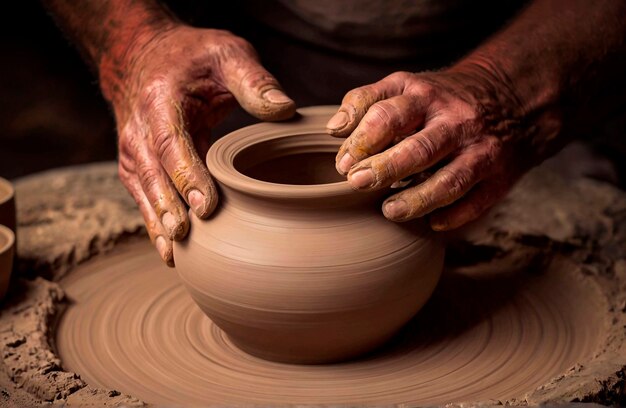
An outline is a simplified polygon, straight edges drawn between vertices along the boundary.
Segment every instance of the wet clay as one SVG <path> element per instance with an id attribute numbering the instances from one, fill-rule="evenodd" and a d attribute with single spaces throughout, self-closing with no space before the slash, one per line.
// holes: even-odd
<path id="1" fill-rule="evenodd" d="M 402 369 L 404 383 L 414 376 L 425 378 L 394 358 L 394 353 L 407 353 L 424 336 L 423 347 L 436 348 L 437 343 L 456 345 L 492 386 L 490 370 L 503 376 L 494 388 L 479 390 L 472 372 L 462 379 L 466 390 L 477 390 L 462 402 L 464 407 L 503 404 L 518 405 L 581 401 L 623 405 L 626 373 L 626 247 L 626 194 L 607 185 L 586 179 L 564 180 L 541 168 L 529 173 L 502 203 L 485 218 L 451 239 L 447 260 L 448 268 L 430 301 L 416 319 L 432 327 L 432 333 L 409 332 L 370 358 L 358 361 L 359 367 L 378 360 L 378 369 L 383 370 L 391 360 Z M 33 406 L 53 401 L 71 406 L 109 406 L 142 404 L 138 399 L 120 393 L 126 388 L 115 389 L 115 378 L 122 370 L 124 377 L 136 374 L 139 365 L 150 371 L 164 366 L 178 374 L 190 366 L 190 361 L 179 362 L 177 354 L 189 355 L 187 340 L 195 346 L 218 342 L 214 329 L 198 310 L 189 297 L 184 301 L 182 287 L 175 288 L 175 273 L 164 271 L 149 246 L 131 243 L 125 238 L 143 223 L 131 199 L 117 180 L 115 163 L 63 169 L 17 182 L 19 232 L 25 244 L 18 248 L 22 273 L 47 276 L 55 280 L 69 273 L 70 283 L 76 290 L 86 268 L 105 281 L 92 264 L 103 262 L 97 269 L 112 270 L 106 264 L 109 254 L 116 264 L 127 251 L 134 267 L 127 275 L 155 272 L 130 291 L 117 283 L 127 281 L 115 274 L 110 287 L 93 285 L 107 293 L 120 292 L 128 294 L 123 304 L 133 303 L 133 295 L 153 302 L 120 310 L 102 297 L 98 297 L 112 313 L 100 317 L 90 328 L 104 330 L 101 319 L 130 322 L 122 316 L 137 315 L 130 330 L 148 332 L 160 326 L 153 313 L 162 313 L 167 323 L 160 333 L 113 345 L 100 355 L 80 359 L 95 366 L 77 374 L 58 355 L 55 336 L 73 337 L 56 329 L 54 323 L 65 308 L 76 317 L 90 313 L 81 305 L 94 303 L 66 300 L 60 286 L 46 279 L 20 280 L 0 311 L 0 406 Z M 366 372 L 357 373 L 352 365 L 304 366 L 307 370 L 298 375 L 297 366 L 265 362 L 266 366 L 255 365 L 259 360 L 242 353 L 222 338 L 223 345 L 194 352 L 202 355 L 198 364 L 204 371 L 174 382 L 173 387 L 187 390 L 189 381 L 198 381 L 212 373 L 205 370 L 209 357 L 219 366 L 213 369 L 235 377 L 258 378 L 254 399 L 272 386 L 274 376 L 288 367 L 294 382 L 313 377 L 315 386 L 331 384 L 333 377 L 317 378 L 313 371 L 333 367 L 336 373 L 351 367 L 356 379 L 352 384 L 343 383 L 342 394 L 326 400 L 339 400 L 368 377 Z M 547 367 L 544 371 L 531 354 L 523 366 L 513 352 L 510 359 L 518 371 L 509 374 L 504 345 L 519 343 L 522 352 L 529 337 L 511 338 L 507 333 L 492 331 L 483 338 L 499 341 L 503 348 L 487 349 L 467 336 L 489 322 L 502 322 L 514 332 L 535 333 L 534 324 L 543 320 L 545 332 L 560 333 L 556 339 L 544 337 L 535 347 Z M 103 369 L 95 360 L 104 358 L 119 364 L 101 387 L 91 383 L 93 373 Z M 555 279 L 577 299 L 570 309 L 555 306 L 552 298 L 561 299 L 569 295 L 533 287 L 552 288 Z M 377 391 L 381 397 L 401 373 L 389 373 L 387 377 L 374 377 L 379 388 L 364 393 L 369 399 Z M 438 357 L 447 355 L 444 347 L 423 358 L 423 367 L 446 366 Z M 94 332 L 82 341 L 98 348 L 113 337 Z M 215 400 L 228 400 L 242 392 L 237 389 L 222 388 L 215 393 Z M 553 371 L 576 353 L 575 362 L 549 378 Z M 446 310 L 459 323 L 453 331 L 445 324 Z M 436 391 L 428 384 L 418 390 L 437 400 Z M 273 390 L 277 399 L 302 390 Z M 164 295 L 167 304 L 145 292 L 154 290 Z M 496 396 L 511 395 L 525 387 L 529 390 L 510 398 L 496 400 Z M 185 399 L 210 397 L 204 390 Z M 552 346 L 563 352 L 543 358 Z M 92 261 L 73 267 L 83 258 L 96 255 Z M 190 313 L 187 319 L 173 319 L 174 314 Z M 441 377 L 455 378 L 452 372 L 439 371 Z M 534 375 L 547 379 L 535 387 Z M 174 311 L 176 300 L 182 303 L 181 311 Z M 135 380 L 126 383 L 134 388 L 142 382 Z M 126 338 L 113 324 L 117 338 Z M 421 394 L 408 396 L 406 400 L 419 400 Z M 476 348 L 466 348 L 460 341 L 472 343 Z M 146 257 L 143 267 L 134 257 Z M 359 395 L 354 404 L 365 404 Z M 120 349 L 128 359 L 115 355 Z M 205 334 L 197 340 L 199 327 Z M 549 311 L 538 318 L 536 311 Z M 154 310 L 157 304 L 168 312 Z M 507 315 L 513 309 L 524 313 Z M 140 362 L 132 355 L 147 357 Z M 388 352 L 386 361 L 377 359 Z M 577 318 L 567 317 L 571 310 Z M 168 354 L 173 346 L 176 354 Z"/>
<path id="2" fill-rule="evenodd" d="M 100 387 L 113 387 L 152 403 L 189 405 L 234 404 L 438 404 L 471 400 L 503 400 L 520 397 L 574 366 L 580 360 L 592 355 L 607 324 L 600 311 L 606 309 L 601 292 L 593 280 L 573 272 L 574 266 L 565 261 L 555 261 L 543 270 L 517 271 L 507 262 L 475 268 L 450 270 L 446 273 L 431 302 L 394 340 L 380 351 L 358 360 L 339 364 L 308 366 L 275 363 L 251 356 L 239 350 L 219 328 L 196 307 L 175 275 L 163 265 L 147 242 L 120 248 L 116 253 L 83 266 L 64 281 L 65 293 L 76 304 L 65 313 L 58 329 L 57 343 L 61 359 L 68 369 L 80 373 L 88 383 Z"/>
<path id="3" fill-rule="evenodd" d="M 313 107 L 299 110 L 299 117 L 291 122 L 258 124 L 238 130 L 222 138 L 211 147 L 207 156 L 207 164 L 220 189 L 221 208 L 205 222 L 190 214 L 191 228 L 187 240 L 174 244 L 174 257 L 178 274 L 191 296 L 211 320 L 224 331 L 232 342 L 253 355 L 276 361 L 305 364 L 338 362 L 366 353 L 386 342 L 414 316 L 432 294 L 442 270 L 444 253 L 441 234 L 434 233 L 423 219 L 400 224 L 388 221 L 381 214 L 382 193 L 355 192 L 335 171 L 334 158 L 343 140 L 324 134 L 325 126 L 337 107 Z"/>

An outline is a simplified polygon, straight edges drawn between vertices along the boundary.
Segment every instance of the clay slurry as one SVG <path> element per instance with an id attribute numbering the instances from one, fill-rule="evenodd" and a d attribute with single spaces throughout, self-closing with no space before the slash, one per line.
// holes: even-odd
<path id="1" fill-rule="evenodd" d="M 588 360 L 596 349 L 603 324 L 601 298 L 593 281 L 556 262 L 552 262 L 547 270 L 513 273 L 506 264 L 496 270 L 447 271 L 434 296 L 413 322 L 385 349 L 359 360 L 341 364 L 308 366 L 274 363 L 253 357 L 239 350 L 195 305 L 174 273 L 162 264 L 148 242 L 118 246 L 112 253 L 81 265 L 61 283 L 72 302 L 58 325 L 57 346 L 64 368 L 78 373 L 90 385 L 128 393 L 151 403 L 189 406 L 251 404 L 396 404 L 427 405 L 458 401 L 502 400 L 520 397 L 568 370 L 578 362 Z"/>

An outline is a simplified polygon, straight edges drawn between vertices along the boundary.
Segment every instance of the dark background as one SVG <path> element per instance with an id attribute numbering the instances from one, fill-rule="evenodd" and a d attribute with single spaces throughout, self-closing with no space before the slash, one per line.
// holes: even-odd
<path id="1" fill-rule="evenodd" d="M 2 60 L 0 67 L 0 176 L 9 179 L 48 168 L 94 161 L 116 159 L 114 124 L 106 104 L 101 97 L 93 75 L 84 64 L 76 51 L 64 38 L 39 3 L 34 0 L 12 2 L 11 12 L 7 10 L 2 14 L 0 28 L 0 53 Z"/>
<path id="2" fill-rule="evenodd" d="M 54 167 L 116 159 L 115 125 L 111 111 L 101 95 L 94 75 L 83 61 L 73 45 L 67 40 L 38 1 L 27 0 L 12 3 L 12 11 L 3 13 L 0 26 L 0 132 L 0 176 L 11 179 Z M 201 20 L 197 16 L 237 16 L 236 1 L 221 2 L 226 10 L 215 10 L 213 2 L 172 3 L 177 14 L 196 25 L 227 28 L 250 40 L 257 49 L 266 67 L 277 76 L 287 91 L 300 106 L 319 104 L 338 104 L 345 92 L 357 86 L 380 79 L 384 75 L 399 70 L 416 70 L 437 68 L 452 62 L 477 44 L 491 31 L 498 27 L 483 27 L 452 49 L 427 63 L 412 61 L 368 61 L 345 57 L 340 54 L 324 51 L 288 38 L 250 21 L 244 17 Z M 592 138 L 593 152 L 611 159 L 618 169 L 618 177 L 612 181 L 624 184 L 626 150 L 626 115 L 622 114 L 615 119 L 599 126 Z M 255 120 L 238 111 L 228 122 L 214 132 L 218 136 Z M 579 167 L 575 157 L 566 157 L 565 165 Z"/>

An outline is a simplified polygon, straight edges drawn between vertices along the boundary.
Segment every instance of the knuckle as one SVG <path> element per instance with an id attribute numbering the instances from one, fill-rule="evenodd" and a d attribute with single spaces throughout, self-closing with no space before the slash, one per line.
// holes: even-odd
<path id="1" fill-rule="evenodd" d="M 120 137 L 119 142 L 119 147 L 120 159 L 125 158 L 132 161 L 134 157 L 139 156 L 144 149 L 145 151 L 145 144 L 146 142 L 144 136 L 137 133 L 133 133 L 132 135 L 128 135 L 124 137 Z"/>
<path id="2" fill-rule="evenodd" d="M 392 103 L 386 100 L 375 103 L 369 108 L 367 118 L 367 125 L 374 126 L 381 127 L 379 126 L 395 127 L 396 123 L 397 111 L 397 107 Z"/>
<path id="3" fill-rule="evenodd" d="M 243 38 L 235 35 L 229 32 L 231 40 L 231 41 L 230 45 L 237 48 L 237 49 L 245 51 L 254 51 L 254 48 L 250 42 Z"/>
<path id="4" fill-rule="evenodd" d="M 402 82 L 406 81 L 414 75 L 414 74 L 407 71 L 397 71 L 387 76 L 386 79 L 388 79 L 394 81 L 398 81 Z"/>
<path id="5" fill-rule="evenodd" d="M 152 191 L 159 188 L 161 180 L 161 174 L 160 169 L 156 168 L 152 165 L 148 164 L 143 164 L 138 167 L 138 175 L 142 185 L 147 191 Z"/>
<path id="6" fill-rule="evenodd" d="M 142 108 L 147 109 L 149 108 L 154 109 L 158 109 L 162 105 L 164 98 L 170 88 L 169 81 L 165 76 L 157 76 L 146 83 L 139 92 L 140 102 Z"/>
<path id="7" fill-rule="evenodd" d="M 153 125 L 152 133 L 153 141 L 153 145 L 154 151 L 158 157 L 162 160 L 169 157 L 174 153 L 175 149 L 175 144 L 172 133 L 165 122 L 160 122 L 160 123 Z"/>
<path id="8" fill-rule="evenodd" d="M 420 99 L 431 102 L 435 101 L 440 95 L 440 91 L 438 87 L 427 81 L 422 78 L 418 81 L 414 81 L 411 85 L 409 89 L 411 93 L 420 97 Z"/>
<path id="9" fill-rule="evenodd" d="M 415 137 L 406 139 L 403 144 L 403 148 L 410 158 L 412 163 L 415 167 L 419 167 L 429 162 L 435 154 L 435 147 L 429 137 Z"/>
<path id="10" fill-rule="evenodd" d="M 465 192 L 472 182 L 472 178 L 471 171 L 467 170 L 451 170 L 444 168 L 439 171 L 440 175 L 439 182 L 441 186 L 447 193 L 447 194 L 451 199 L 459 196 Z"/>
<path id="11" fill-rule="evenodd" d="M 220 56 L 225 57 L 239 56 L 243 53 L 253 57 L 256 59 L 256 51 L 251 43 L 245 39 L 236 35 L 229 31 L 222 31 L 222 37 L 214 49 Z"/>
<path id="12" fill-rule="evenodd" d="M 133 187 L 131 182 L 132 178 L 132 176 L 128 171 L 124 165 L 120 162 L 118 165 L 118 177 L 121 182 L 129 192 L 133 193 L 134 188 Z"/>
<path id="13" fill-rule="evenodd" d="M 259 89 L 261 92 L 268 89 L 273 89 L 278 87 L 279 85 L 277 81 L 270 73 L 263 69 L 259 67 L 251 67 L 243 76 L 241 79 L 240 85 L 241 89 L 246 88 Z"/>

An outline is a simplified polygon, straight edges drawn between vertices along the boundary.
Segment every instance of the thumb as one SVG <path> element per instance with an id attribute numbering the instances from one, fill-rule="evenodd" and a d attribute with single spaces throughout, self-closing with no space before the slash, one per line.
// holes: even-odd
<path id="1" fill-rule="evenodd" d="M 262 120 L 271 121 L 286 120 L 295 114 L 296 107 L 295 102 L 284 93 L 278 82 L 254 57 L 231 58 L 222 64 L 222 74 L 225 86 L 231 92 L 242 107 L 249 113 Z"/>

